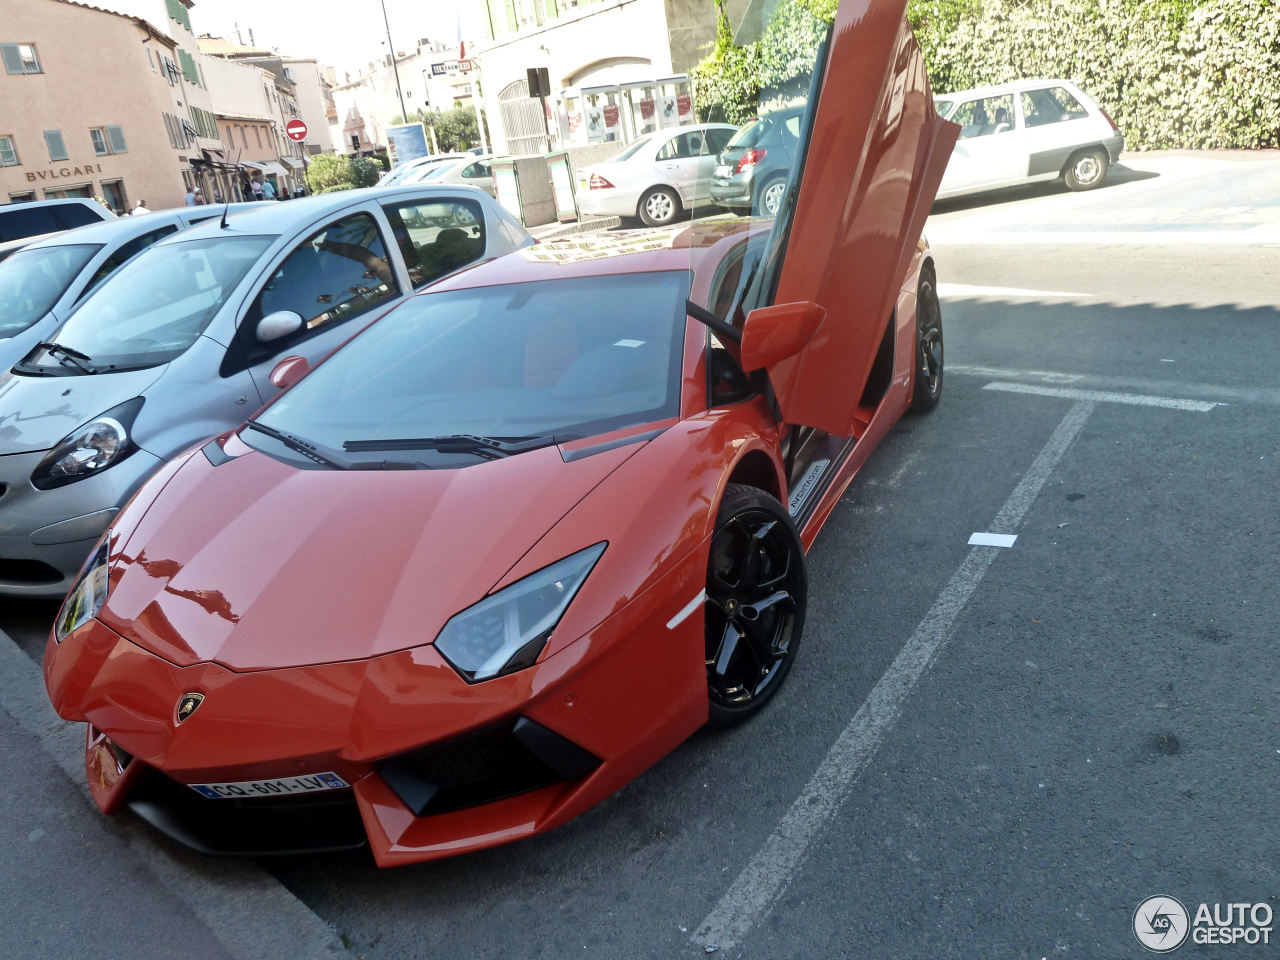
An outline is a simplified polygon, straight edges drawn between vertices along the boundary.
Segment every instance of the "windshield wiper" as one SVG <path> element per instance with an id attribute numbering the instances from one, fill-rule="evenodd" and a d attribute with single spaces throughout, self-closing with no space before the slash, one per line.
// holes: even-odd
<path id="1" fill-rule="evenodd" d="M 495 459 L 579 438 L 550 434 L 537 436 L 496 438 L 464 434 L 434 437 L 346 441 L 342 447 L 347 452 L 394 450 L 435 450 L 441 452 L 471 453 L 490 459 Z"/>
<path id="2" fill-rule="evenodd" d="M 428 465 L 415 461 L 377 460 L 352 460 L 336 452 L 284 432 L 255 420 L 246 421 L 246 426 L 273 438 L 316 462 L 341 470 L 383 470 L 424 469 Z"/>
<path id="3" fill-rule="evenodd" d="M 91 357 L 73 348 L 53 342 L 43 341 L 37 344 L 37 349 L 43 349 L 52 356 L 57 357 L 61 363 L 75 367 L 85 374 L 93 374 L 97 372 L 91 364 Z"/>

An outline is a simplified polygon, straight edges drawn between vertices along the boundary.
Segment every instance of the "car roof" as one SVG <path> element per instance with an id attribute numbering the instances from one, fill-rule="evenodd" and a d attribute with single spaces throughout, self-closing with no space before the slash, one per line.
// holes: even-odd
<path id="1" fill-rule="evenodd" d="M 155 211 L 144 216 L 124 217 L 83 226 L 60 232 L 30 244 L 31 248 L 41 248 L 66 245 L 92 243 L 107 244 L 131 239 L 171 222 L 181 224 L 193 213 L 189 208 L 175 208 Z"/>
<path id="2" fill-rule="evenodd" d="M 282 235 L 306 227 L 317 219 L 370 199 L 382 201 L 405 197 L 441 195 L 457 196 L 461 190 L 478 199 L 490 200 L 487 194 L 477 188 L 463 185 L 398 185 L 354 189 L 278 202 L 255 202 L 227 205 L 234 216 L 228 219 L 228 225 L 224 230 L 219 217 L 201 224 L 181 233 L 181 241 L 228 235 Z M 175 238 L 168 237 L 162 243 L 172 242 Z"/>
<path id="3" fill-rule="evenodd" d="M 934 93 L 934 100 L 943 100 L 971 99 L 1027 89 L 1052 86 L 1067 86 L 1080 92 L 1080 87 L 1072 81 L 1060 78 L 1031 78 L 946 93 Z"/>
<path id="4" fill-rule="evenodd" d="M 56 198 L 28 201 L 11 201 L 0 206 L 0 213 L 5 212 L 5 208 L 37 208 L 64 205 L 93 206 L 102 210 L 105 215 L 109 217 L 115 215 L 109 210 L 90 198 L 78 197 L 70 198 Z"/>
<path id="5" fill-rule="evenodd" d="M 692 269 L 696 272 L 708 263 L 717 264 L 731 248 L 747 237 L 767 234 L 773 224 L 771 220 L 743 218 L 682 224 L 660 229 L 612 231 L 560 239 L 528 246 L 508 255 L 470 267 L 431 286 L 433 292 L 562 278 Z"/>

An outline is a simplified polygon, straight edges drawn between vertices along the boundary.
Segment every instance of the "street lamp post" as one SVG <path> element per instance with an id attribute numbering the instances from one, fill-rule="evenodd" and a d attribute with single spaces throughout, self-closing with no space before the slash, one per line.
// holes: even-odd
<path id="1" fill-rule="evenodd" d="M 395 48 L 391 37 L 385 2 L 382 0 L 381 4 L 387 36 L 387 40 L 394 73 L 396 81 L 397 91 L 401 107 L 401 114 L 402 120 L 407 122 L 407 114 L 398 71 Z"/>

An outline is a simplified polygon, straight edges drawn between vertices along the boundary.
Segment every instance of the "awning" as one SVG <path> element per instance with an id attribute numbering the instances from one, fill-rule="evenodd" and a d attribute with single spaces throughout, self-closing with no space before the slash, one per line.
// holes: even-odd
<path id="1" fill-rule="evenodd" d="M 267 170 L 267 165 L 263 163 L 246 160 L 242 160 L 238 162 L 241 167 L 245 167 L 266 172 Z"/>
<path id="2" fill-rule="evenodd" d="M 284 157 L 279 157 L 281 162 L 296 170 L 302 169 L 304 165 L 302 161 L 294 158 Z"/>
<path id="3" fill-rule="evenodd" d="M 262 165 L 262 169 L 267 173 L 279 176 L 286 176 L 290 173 L 276 161 L 267 161 Z"/>

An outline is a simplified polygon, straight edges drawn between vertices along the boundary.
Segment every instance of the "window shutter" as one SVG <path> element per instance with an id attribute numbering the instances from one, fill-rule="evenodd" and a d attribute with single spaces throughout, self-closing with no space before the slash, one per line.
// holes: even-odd
<path id="1" fill-rule="evenodd" d="M 45 131 L 44 134 L 49 151 L 51 161 L 63 161 L 69 159 L 61 132 L 56 130 L 51 131 Z"/>
<path id="2" fill-rule="evenodd" d="M 0 54 L 2 54 L 5 69 L 8 74 L 23 74 L 25 71 L 22 58 L 17 43 L 5 43 L 0 45 Z"/>
<path id="3" fill-rule="evenodd" d="M 127 152 L 127 148 L 124 136 L 121 127 L 117 125 L 113 126 L 109 125 L 106 129 L 112 153 L 121 154 Z"/>

